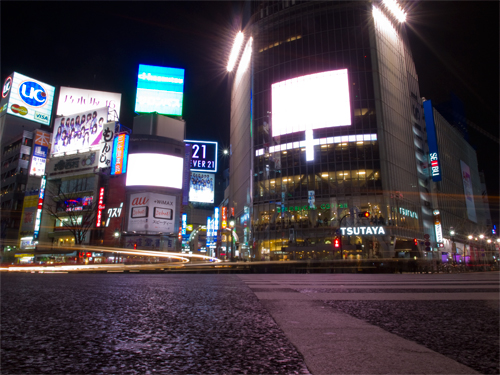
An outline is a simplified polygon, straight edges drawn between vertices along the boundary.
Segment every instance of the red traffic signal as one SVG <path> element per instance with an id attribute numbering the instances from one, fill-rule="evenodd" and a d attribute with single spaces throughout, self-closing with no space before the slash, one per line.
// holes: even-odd
<path id="1" fill-rule="evenodd" d="M 134 243 L 134 250 L 137 249 L 137 243 Z"/>
<path id="2" fill-rule="evenodd" d="M 358 217 L 370 218 L 368 217 L 370 217 L 370 213 L 367 211 L 365 211 L 363 212 L 359 214 L 358 213 Z"/>
<path id="3" fill-rule="evenodd" d="M 418 246 L 418 241 L 415 237 L 414 239 L 414 242 L 415 246 Z"/>
<path id="4" fill-rule="evenodd" d="M 334 240 L 334 247 L 336 248 L 340 248 L 340 240 L 337 236 Z"/>

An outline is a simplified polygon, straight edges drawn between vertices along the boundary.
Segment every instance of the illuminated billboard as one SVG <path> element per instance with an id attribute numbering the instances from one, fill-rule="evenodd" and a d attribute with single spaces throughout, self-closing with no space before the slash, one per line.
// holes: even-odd
<path id="1" fill-rule="evenodd" d="M 146 65 L 140 64 L 138 72 L 137 90 L 136 97 L 135 112 L 140 113 L 149 113 L 156 112 L 160 114 L 182 116 L 184 77 L 184 69 Z"/>
<path id="2" fill-rule="evenodd" d="M 272 133 L 273 137 L 297 132 L 322 128 L 351 125 L 351 112 L 349 94 L 348 74 L 347 69 L 342 69 L 303 76 L 272 84 Z"/>
<path id="3" fill-rule="evenodd" d="M 174 188 L 178 189 L 182 189 L 183 162 L 183 158 L 170 155 L 149 153 L 139 153 L 137 154 L 129 154 L 128 161 L 126 182 L 126 186 L 153 186 Z"/>
<path id="4" fill-rule="evenodd" d="M 48 150 L 50 146 L 50 134 L 38 129 L 36 129 L 34 133 L 34 145 L 30 168 L 29 173 L 32 176 L 43 176 L 45 173 L 46 162 L 48 155 Z"/>
<path id="5" fill-rule="evenodd" d="M 438 149 L 436 132 L 434 118 L 432 103 L 430 100 L 426 100 L 423 104 L 426 125 L 427 135 L 427 141 L 429 148 L 429 159 L 431 176 L 433 181 L 437 182 L 442 180 L 441 171 L 441 166 L 439 154 Z"/>
<path id="6" fill-rule="evenodd" d="M 131 193 L 130 198 L 128 224 L 128 231 L 147 232 L 161 232 L 165 234 L 172 233 L 175 229 L 174 225 L 175 223 L 176 197 L 174 196 L 145 192 L 132 194 Z"/>
<path id="7" fill-rule="evenodd" d="M 120 93 L 107 92 L 83 89 L 68 87 L 60 87 L 56 115 L 59 116 L 63 116 L 86 111 L 91 111 L 105 106 L 109 108 L 109 115 L 105 122 L 112 121 L 118 121 L 120 112 L 121 97 Z"/>
<path id="8" fill-rule="evenodd" d="M 117 175 L 126 173 L 127 171 L 128 148 L 129 142 L 129 135 L 123 133 L 114 138 L 112 155 L 111 162 L 111 175 Z"/>
<path id="9" fill-rule="evenodd" d="M 464 192 L 466 203 L 467 214 L 469 219 L 477 224 L 477 219 L 474 200 L 474 196 L 471 177 L 470 169 L 468 165 L 461 160 L 460 161 Z"/>
<path id="10" fill-rule="evenodd" d="M 192 172 L 190 180 L 189 201 L 191 202 L 214 203 L 214 174 Z"/>
<path id="11" fill-rule="evenodd" d="M 184 142 L 191 145 L 192 149 L 190 170 L 193 172 L 195 171 L 200 172 L 206 172 L 217 173 L 217 162 L 218 144 L 217 142 L 203 141 L 189 140 L 185 140 Z"/>
<path id="12" fill-rule="evenodd" d="M 91 146 L 95 146 L 100 144 L 102 136 L 103 127 L 106 122 L 108 114 L 108 108 L 105 107 L 94 110 L 77 113 L 69 116 L 55 118 L 54 131 L 52 135 L 52 143 L 51 154 L 80 151 L 81 152 L 87 151 Z"/>
<path id="13" fill-rule="evenodd" d="M 15 72 L 5 80 L 2 91 L 2 106 L 6 105 L 6 113 L 19 117 L 42 124 L 49 126 L 51 121 L 51 115 L 55 91 L 55 87 L 23 75 L 19 73 Z"/>

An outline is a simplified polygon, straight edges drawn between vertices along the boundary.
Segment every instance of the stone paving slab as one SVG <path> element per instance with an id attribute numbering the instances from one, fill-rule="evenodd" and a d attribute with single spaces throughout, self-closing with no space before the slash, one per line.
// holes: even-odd
<path id="1" fill-rule="evenodd" d="M 499 293 L 434 293 L 295 293 L 273 292 L 255 292 L 255 295 L 261 300 L 319 300 L 323 301 L 334 300 L 499 300 Z"/>
<path id="2" fill-rule="evenodd" d="M 467 374 L 477 374 L 474 370 L 448 358 L 423 346 L 390 333 L 346 314 L 325 308 L 321 302 L 309 300 L 269 300 L 260 300 L 290 340 L 302 354 L 310 371 L 314 374 Z"/>

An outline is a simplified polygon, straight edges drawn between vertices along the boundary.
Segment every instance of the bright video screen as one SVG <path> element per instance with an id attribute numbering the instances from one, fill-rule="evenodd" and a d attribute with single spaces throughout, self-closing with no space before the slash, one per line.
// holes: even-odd
<path id="1" fill-rule="evenodd" d="M 191 202 L 214 203 L 214 174 L 203 173 L 191 172 L 190 184 L 189 197 L 189 201 Z"/>
<path id="2" fill-rule="evenodd" d="M 313 129 L 351 125 L 351 112 L 349 94 L 348 74 L 347 69 L 342 69 L 303 76 L 273 84 L 272 89 L 272 137 Z"/>
<path id="3" fill-rule="evenodd" d="M 166 187 L 182 189 L 183 162 L 183 158 L 170 155 L 147 153 L 140 153 L 138 154 L 129 154 L 128 161 L 126 182 L 126 186 L 151 186 Z"/>
<path id="4" fill-rule="evenodd" d="M 135 112 L 140 113 L 148 113 L 157 112 L 160 114 L 182 116 L 184 77 L 184 69 L 154 66 L 140 64 L 138 74 Z"/>

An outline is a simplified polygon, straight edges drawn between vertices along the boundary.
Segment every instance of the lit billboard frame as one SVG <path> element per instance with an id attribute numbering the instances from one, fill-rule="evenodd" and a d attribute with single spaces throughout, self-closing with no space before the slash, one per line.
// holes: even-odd
<path id="1" fill-rule="evenodd" d="M 124 133 L 117 135 L 114 139 L 113 144 L 113 148 L 111 162 L 111 175 L 118 175 L 123 174 L 127 172 L 128 149 L 129 143 L 129 135 Z"/>
<path id="2" fill-rule="evenodd" d="M 135 108 L 135 112 L 140 113 L 151 113 L 156 112 L 160 114 L 169 115 L 182 116 L 183 104 L 184 74 L 184 69 L 140 64 L 138 70 L 137 87 Z"/>
<path id="3" fill-rule="evenodd" d="M 437 142 L 436 130 L 435 126 L 433 108 L 431 100 L 427 100 L 423 103 L 425 120 L 426 123 L 427 141 L 429 149 L 429 156 L 430 168 L 429 168 L 433 181 L 437 182 L 442 180 L 441 166 Z"/>
<path id="4" fill-rule="evenodd" d="M 120 113 L 121 103 L 121 93 L 108 92 L 61 86 L 59 90 L 59 98 L 58 96 L 56 115 L 59 116 L 66 116 L 75 113 L 93 110 L 105 106 L 109 108 L 108 117 L 106 122 L 118 121 Z"/>
<path id="5" fill-rule="evenodd" d="M 189 194 L 189 202 L 214 203 L 215 178 L 215 174 L 195 172 L 191 172 Z"/>
<path id="6" fill-rule="evenodd" d="M 348 69 L 335 70 L 307 75 L 271 84 L 272 94 L 272 137 L 298 132 L 331 127 L 348 126 L 352 124 L 348 76 Z"/>
<path id="7" fill-rule="evenodd" d="M 136 154 L 129 154 L 127 169 L 126 186 L 154 186 L 178 189 L 182 189 L 183 162 L 184 158 L 171 155 L 151 153 L 138 153 Z M 164 166 L 164 171 L 159 170 L 159 166 Z"/>
<path id="8" fill-rule="evenodd" d="M 199 172 L 216 173 L 218 164 L 217 162 L 218 150 L 218 143 L 211 141 L 189 140 L 184 140 L 185 144 L 191 145 L 192 151 L 190 168 L 191 172 Z"/>
<path id="9" fill-rule="evenodd" d="M 54 101 L 55 87 L 40 81 L 16 72 L 15 72 L 5 79 L 2 91 L 2 106 L 6 104 L 6 112 L 11 115 L 42 124 L 50 127 L 51 122 L 52 110 Z"/>

